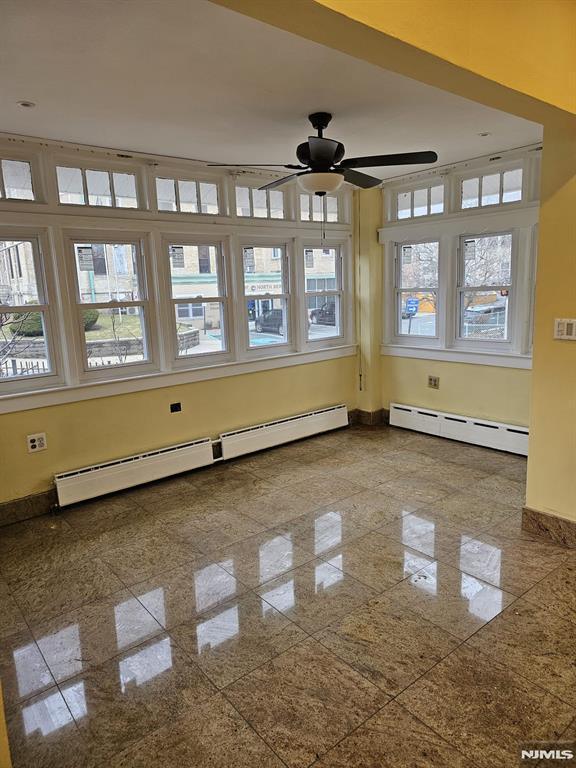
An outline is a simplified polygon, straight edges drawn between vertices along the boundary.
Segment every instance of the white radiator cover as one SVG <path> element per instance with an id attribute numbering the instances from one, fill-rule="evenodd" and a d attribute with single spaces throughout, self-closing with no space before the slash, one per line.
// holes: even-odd
<path id="1" fill-rule="evenodd" d="M 459 441 L 523 455 L 528 455 L 528 440 L 529 432 L 527 428 L 508 424 L 427 409 L 414 406 L 396 403 L 390 403 L 390 424 L 396 426 L 427 433 Z"/>
<path id="2" fill-rule="evenodd" d="M 77 502 L 166 477 L 175 474 L 214 463 L 211 438 L 203 438 L 195 441 L 120 459 L 56 475 L 55 482 L 60 506 L 64 506 Z"/>
<path id="3" fill-rule="evenodd" d="M 227 459 L 275 446 L 302 438 L 348 425 L 348 413 L 346 405 L 339 405 L 320 410 L 221 434 L 222 458 Z"/>

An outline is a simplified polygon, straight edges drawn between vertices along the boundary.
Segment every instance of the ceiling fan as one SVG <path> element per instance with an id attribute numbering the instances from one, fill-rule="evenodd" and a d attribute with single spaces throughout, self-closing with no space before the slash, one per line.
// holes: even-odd
<path id="1" fill-rule="evenodd" d="M 318 136 L 309 136 L 307 141 L 297 145 L 296 156 L 301 165 L 289 164 L 269 164 L 261 163 L 239 164 L 209 164 L 213 166 L 252 166 L 279 167 L 297 171 L 287 176 L 264 185 L 259 189 L 267 190 L 276 188 L 295 178 L 302 189 L 307 192 L 322 196 L 329 192 L 335 192 L 344 181 L 364 189 L 372 188 L 382 183 L 381 179 L 356 171 L 356 168 L 377 167 L 399 165 L 433 163 L 439 158 L 434 151 L 427 151 L 379 155 L 351 158 L 345 158 L 345 147 L 341 142 L 324 137 L 323 133 L 332 119 L 332 114 L 324 112 L 309 114 L 309 119 Z"/>

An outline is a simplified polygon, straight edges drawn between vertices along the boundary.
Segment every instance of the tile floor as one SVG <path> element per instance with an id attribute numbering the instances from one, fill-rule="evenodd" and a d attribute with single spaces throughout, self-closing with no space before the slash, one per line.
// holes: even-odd
<path id="1" fill-rule="evenodd" d="M 564 744 L 576 738 L 576 553 L 520 531 L 525 469 L 524 459 L 395 429 L 356 427 L 321 436 L 0 529 L 0 667 L 14 768 L 197 768 L 305 768 L 486 768 L 518 765 L 518 745 L 539 741 Z"/>

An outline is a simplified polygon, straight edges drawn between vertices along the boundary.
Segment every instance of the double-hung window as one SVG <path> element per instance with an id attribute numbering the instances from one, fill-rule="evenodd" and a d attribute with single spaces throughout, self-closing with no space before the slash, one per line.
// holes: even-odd
<path id="1" fill-rule="evenodd" d="M 439 241 L 424 242 L 402 243 L 397 245 L 395 269 L 396 277 L 395 293 L 396 321 L 396 336 L 437 337 L 439 254 Z"/>
<path id="2" fill-rule="evenodd" d="M 305 297 L 307 328 L 307 341 L 317 341 L 342 336 L 342 306 L 343 302 L 342 279 L 342 262 L 339 248 L 332 247 L 328 248 L 304 248 Z"/>
<path id="3" fill-rule="evenodd" d="M 468 341 L 510 341 L 510 297 L 512 285 L 512 233 L 461 237 L 459 255 L 458 304 L 459 309 L 458 338 Z"/>
<path id="4" fill-rule="evenodd" d="M 189 244 L 173 242 L 169 244 L 168 251 L 170 266 L 171 299 L 176 327 L 176 357 L 182 358 L 225 351 L 227 347 L 225 332 L 226 302 L 226 289 L 221 248 L 220 244 Z"/>
<path id="5" fill-rule="evenodd" d="M 242 248 L 242 258 L 245 308 L 247 313 L 248 333 L 248 346 L 252 349 L 289 343 L 289 319 L 288 314 L 289 292 L 289 279 L 285 245 L 271 246 L 247 245 Z"/>
<path id="6" fill-rule="evenodd" d="M 73 242 L 76 283 L 76 316 L 86 372 L 123 366 L 140 365 L 149 361 L 148 302 L 142 250 L 139 242 L 88 242 L 83 240 Z"/>
<path id="7" fill-rule="evenodd" d="M 55 373 L 51 338 L 51 318 L 39 242 L 35 239 L 0 240 L 0 383 Z"/>

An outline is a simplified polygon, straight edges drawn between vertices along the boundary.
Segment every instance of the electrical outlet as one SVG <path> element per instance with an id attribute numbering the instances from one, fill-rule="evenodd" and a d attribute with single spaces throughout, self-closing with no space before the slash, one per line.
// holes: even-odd
<path id="1" fill-rule="evenodd" d="M 37 434 L 27 435 L 27 439 L 28 453 L 36 453 L 47 449 L 47 440 L 46 433 L 35 433 Z"/>
<path id="2" fill-rule="evenodd" d="M 440 384 L 440 380 L 439 377 L 433 376 L 428 376 L 428 387 L 431 388 L 435 389 L 439 389 Z"/>

